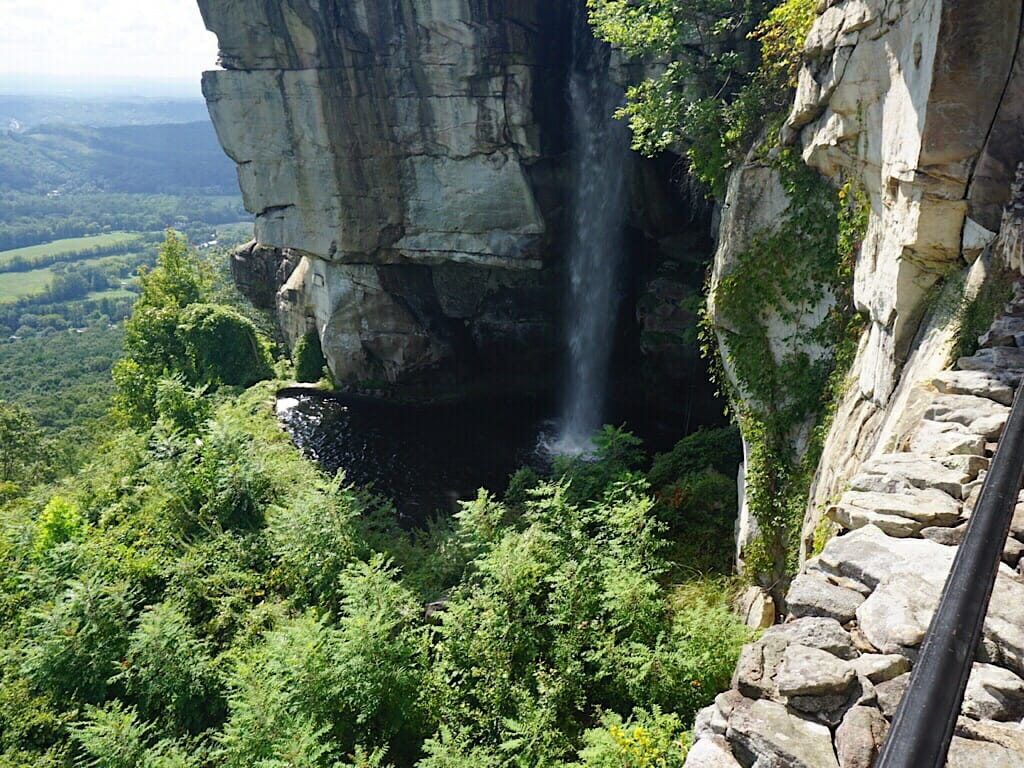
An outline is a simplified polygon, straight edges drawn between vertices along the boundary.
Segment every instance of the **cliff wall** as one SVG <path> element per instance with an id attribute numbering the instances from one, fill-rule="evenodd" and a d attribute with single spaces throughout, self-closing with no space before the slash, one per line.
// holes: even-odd
<path id="1" fill-rule="evenodd" d="M 805 555 L 826 508 L 865 460 L 898 447 L 906 438 L 916 385 L 946 367 L 958 333 L 955 313 L 936 311 L 940 293 L 946 303 L 965 300 L 984 278 L 980 272 L 968 281 L 966 273 L 996 235 L 1018 161 L 1023 159 L 1020 124 L 1024 116 L 1024 84 L 1019 53 L 1021 3 L 1011 0 L 965 3 L 948 0 L 831 0 L 818 3 L 819 14 L 807 39 L 794 106 L 782 130 L 782 142 L 799 148 L 805 161 L 838 188 L 844 184 L 861 194 L 868 209 L 867 230 L 853 266 L 852 291 L 855 308 L 865 320 L 865 329 L 819 462 L 802 535 Z M 715 261 L 716 283 L 729 274 L 755 235 L 772 231 L 789 203 L 779 172 L 767 162 L 751 159 L 733 175 Z M 792 346 L 794 330 L 784 311 L 771 310 L 769 343 L 778 355 Z M 826 295 L 802 316 L 811 325 L 826 314 L 834 297 Z M 744 509 L 740 549 L 756 536 L 757 524 Z M 719 335 L 728 359 L 728 322 L 718 317 Z M 820 350 L 808 349 L 812 361 Z"/>
<path id="2" fill-rule="evenodd" d="M 221 143 L 236 163 L 245 204 L 255 215 L 258 245 L 290 250 L 299 261 L 277 298 L 279 319 L 290 340 L 316 329 L 336 382 L 404 385 L 424 391 L 457 390 L 468 384 L 533 388 L 549 385 L 561 352 L 563 261 L 571 185 L 567 83 L 573 60 L 573 28 L 582 24 L 582 9 L 569 4 L 526 0 L 374 2 L 367 0 L 199 0 L 206 25 L 219 36 L 221 70 L 205 73 L 203 87 Z M 705 217 L 695 220 L 669 180 L 671 166 L 626 159 L 631 189 L 631 246 L 641 267 L 625 295 L 624 316 L 632 338 L 623 342 L 670 374 L 694 356 L 673 343 L 695 318 L 679 309 L 679 300 L 695 294 L 710 247 Z"/>

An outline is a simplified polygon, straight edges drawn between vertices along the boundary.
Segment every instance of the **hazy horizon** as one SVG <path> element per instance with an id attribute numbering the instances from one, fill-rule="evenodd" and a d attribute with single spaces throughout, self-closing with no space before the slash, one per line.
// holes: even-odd
<path id="1" fill-rule="evenodd" d="M 69 0 L 51 5 L 32 0 L 3 0 L 5 21 L 0 27 L 0 93 L 73 97 L 201 98 L 200 80 L 202 71 L 216 68 L 216 37 L 205 29 L 195 0 Z"/>

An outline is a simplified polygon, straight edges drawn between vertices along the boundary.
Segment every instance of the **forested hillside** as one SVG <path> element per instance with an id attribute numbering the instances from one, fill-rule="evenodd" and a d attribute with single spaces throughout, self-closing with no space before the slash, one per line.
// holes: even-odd
<path id="1" fill-rule="evenodd" d="M 483 490 L 456 515 L 414 532 L 397 529 L 390 504 L 319 471 L 292 446 L 273 418 L 274 376 L 290 374 L 287 361 L 272 367 L 270 344 L 244 316 L 218 301 L 211 272 L 170 233 L 126 323 L 125 356 L 115 365 L 115 409 L 93 436 L 91 458 L 79 473 L 62 477 L 56 453 L 21 451 L 18 446 L 41 445 L 30 419 L 11 403 L 0 407 L 4 502 L 0 510 L 0 554 L 7 565 L 0 578 L 0 766 L 422 766 L 681 766 L 688 721 L 727 682 L 736 652 L 751 633 L 729 611 L 729 541 L 738 447 L 734 430 L 698 432 L 649 466 L 634 437 L 609 427 L 599 439 L 597 460 L 560 459 L 546 476 L 524 468 L 513 477 L 503 499 Z"/>

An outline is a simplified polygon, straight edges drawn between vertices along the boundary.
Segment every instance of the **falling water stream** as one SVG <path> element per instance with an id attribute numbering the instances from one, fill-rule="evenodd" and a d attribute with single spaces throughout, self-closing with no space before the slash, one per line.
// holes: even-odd
<path id="1" fill-rule="evenodd" d="M 567 329 L 568 361 L 563 409 L 556 438 L 546 446 L 552 453 L 578 455 L 592 450 L 591 438 L 603 421 L 619 297 L 619 281 L 624 249 L 623 237 L 629 136 L 625 125 L 611 117 L 622 101 L 622 90 L 610 81 L 608 69 L 609 50 L 595 41 L 585 18 L 573 25 L 573 63 L 569 86 L 572 127 L 574 188 L 572 198 L 571 240 L 568 254 Z"/>

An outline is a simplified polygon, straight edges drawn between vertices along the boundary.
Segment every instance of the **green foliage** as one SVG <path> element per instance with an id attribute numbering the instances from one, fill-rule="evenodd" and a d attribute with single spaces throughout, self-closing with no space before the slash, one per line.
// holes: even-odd
<path id="1" fill-rule="evenodd" d="M 33 552 L 37 558 L 42 557 L 55 545 L 70 541 L 78 536 L 86 526 L 86 521 L 81 511 L 74 501 L 55 495 L 47 503 L 40 515 L 33 543 Z"/>
<path id="2" fill-rule="evenodd" d="M 688 475 L 710 469 L 725 475 L 733 475 L 743 459 L 739 430 L 734 426 L 713 429 L 702 428 L 681 439 L 670 452 L 657 455 L 647 475 L 649 483 L 656 492 L 666 488 Z"/>
<path id="3" fill-rule="evenodd" d="M 10 567 L 0 574 L 0 763 L 40 765 L 372 768 L 599 765 L 610 758 L 596 730 L 619 722 L 652 759 L 674 759 L 683 726 L 727 684 L 739 647 L 751 634 L 728 610 L 727 589 L 720 581 L 695 582 L 684 592 L 668 585 L 666 525 L 637 468 L 645 458 L 635 437 L 611 428 L 600 435 L 597 460 L 566 466 L 569 475 L 554 482 L 523 472 L 514 506 L 483 492 L 451 521 L 414 534 L 398 531 L 386 518 L 394 510 L 338 478 L 324 477 L 292 447 L 267 405 L 277 384 L 268 381 L 240 394 L 204 394 L 177 378 L 156 379 L 160 417 L 155 427 L 114 431 L 78 475 L 0 506 L 0 555 Z M 715 441 L 703 434 L 675 453 L 676 468 L 702 467 L 695 452 Z M 54 498 L 37 521 L 32 513 Z M 724 439 L 716 463 L 729 454 Z M 651 743 L 632 735 L 638 726 Z"/>
<path id="4" fill-rule="evenodd" d="M 593 452 L 576 456 L 556 456 L 553 465 L 553 475 L 569 481 L 567 495 L 574 502 L 599 499 L 603 492 L 617 481 L 624 481 L 638 475 L 637 469 L 646 461 L 641 440 L 623 428 L 604 425 L 593 437 Z"/>
<path id="5" fill-rule="evenodd" d="M 135 712 L 115 703 L 104 708 L 92 707 L 87 710 L 88 719 L 78 724 L 73 731 L 74 738 L 89 758 L 80 764 L 89 768 L 189 768 L 196 764 L 182 747 L 169 740 L 152 743 L 153 725 L 141 721 Z"/>
<path id="6" fill-rule="evenodd" d="M 46 477 L 50 446 L 44 439 L 42 433 L 29 413 L 18 404 L 0 401 L 0 483 L 16 485 L 41 481 Z"/>
<path id="7" fill-rule="evenodd" d="M 995 318 L 1012 297 L 1017 276 L 1007 269 L 993 266 L 992 271 L 973 300 L 963 302 L 956 311 L 957 333 L 956 340 L 951 355 L 953 359 L 973 355 L 979 347 L 979 337 L 987 331 Z"/>
<path id="8" fill-rule="evenodd" d="M 315 383 L 323 376 L 323 370 L 327 362 L 323 354 L 319 337 L 315 330 L 310 330 L 296 343 L 293 353 L 296 380 L 300 382 Z"/>
<path id="9" fill-rule="evenodd" d="M 713 299 L 722 324 L 718 328 L 704 327 L 705 355 L 713 354 L 716 333 L 722 336 L 722 353 L 738 387 L 728 395 L 749 447 L 746 471 L 747 501 L 761 528 L 761 537 L 745 554 L 749 569 L 766 586 L 778 588 L 795 568 L 799 529 L 813 472 L 829 420 L 821 421 L 841 392 L 842 379 L 852 360 L 861 326 L 851 307 L 852 265 L 867 223 L 868 207 L 864 196 L 847 184 L 837 194 L 791 150 L 781 152 L 775 162 L 790 203 L 784 217 L 776 229 L 756 235 L 750 249 L 738 256 L 734 268 L 717 283 Z M 769 341 L 769 323 L 782 321 L 791 329 L 789 351 L 777 360 Z M 801 431 L 817 423 L 803 457 L 797 458 L 796 443 Z M 815 309 L 830 297 L 832 305 L 823 323 L 815 315 Z M 824 352 L 813 360 L 806 350 L 817 348 Z M 726 377 L 719 371 L 718 382 L 728 387 Z"/>
<path id="10" fill-rule="evenodd" d="M 86 703 L 100 703 L 108 694 L 108 681 L 127 648 L 129 625 L 133 612 L 131 587 L 123 583 L 109 583 L 94 575 L 84 575 L 81 580 L 72 581 L 54 604 L 40 611 L 27 630 L 29 640 L 22 666 L 25 675 L 37 690 L 68 701 Z"/>
<path id="11" fill-rule="evenodd" d="M 657 706 L 649 712 L 640 708 L 634 710 L 632 717 L 627 721 L 615 713 L 607 713 L 602 717 L 601 727 L 588 730 L 583 737 L 585 747 L 580 750 L 578 768 L 682 768 L 689 748 L 690 739 L 677 715 L 662 712 Z"/>
<path id="12" fill-rule="evenodd" d="M 158 252 L 156 268 L 140 273 L 141 294 L 125 324 L 125 357 L 114 366 L 113 375 L 117 390 L 116 404 L 134 425 L 151 423 L 157 416 L 157 382 L 167 374 L 179 374 L 187 384 L 215 387 L 222 384 L 247 386 L 272 376 L 272 363 L 267 342 L 261 337 L 252 321 L 229 307 L 209 302 L 214 281 L 208 269 L 189 252 L 184 239 L 169 231 Z"/>
<path id="13" fill-rule="evenodd" d="M 209 651 L 209 643 L 200 638 L 184 613 L 171 603 L 164 602 L 143 612 L 128 642 L 127 653 L 120 665 L 120 672 L 110 679 L 123 686 L 128 700 L 133 702 L 143 717 L 157 723 L 166 734 L 177 736 L 190 732 L 195 733 L 221 720 L 224 703 L 218 671 Z"/>
<path id="14" fill-rule="evenodd" d="M 662 73 L 627 89 L 627 104 L 616 115 L 629 120 L 636 150 L 651 156 L 679 144 L 685 146 L 691 174 L 719 198 L 723 197 L 725 180 L 730 168 L 740 159 L 764 127 L 780 121 L 788 107 L 790 93 L 795 86 L 804 41 L 815 16 L 815 0 L 788 0 L 739 4 L 725 0 L 587 0 L 590 18 L 598 36 L 630 55 L 669 61 Z M 758 49 L 748 44 L 748 38 L 759 42 Z"/>

